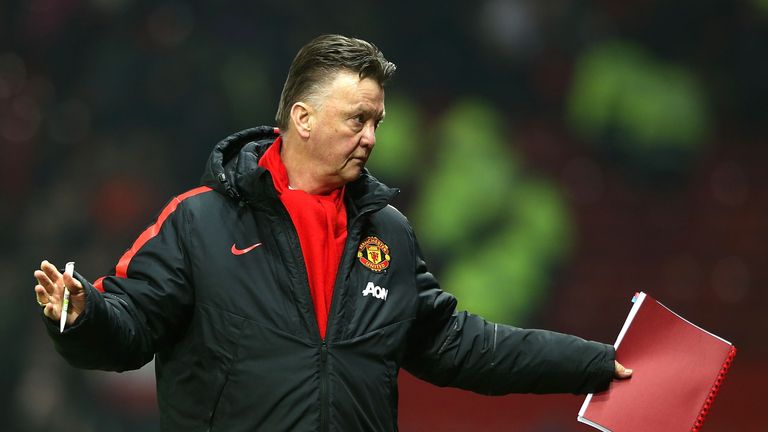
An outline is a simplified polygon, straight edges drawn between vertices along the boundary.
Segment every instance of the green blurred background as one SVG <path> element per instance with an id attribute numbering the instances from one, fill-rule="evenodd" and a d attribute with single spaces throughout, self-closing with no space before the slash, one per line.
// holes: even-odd
<path id="1" fill-rule="evenodd" d="M 434 273 L 463 307 L 496 321 L 555 330 L 613 343 L 635 291 L 646 291 L 692 321 L 735 343 L 741 350 L 705 427 L 710 431 L 758 431 L 763 390 L 768 384 L 768 287 L 768 148 L 768 1 L 673 1 L 482 0 L 475 2 L 329 1 L 208 2 L 107 0 L 7 0 L 0 3 L 0 270 L 6 279 L 0 287 L 0 368 L 2 431 L 158 431 L 152 367 L 122 375 L 72 370 L 57 356 L 43 331 L 32 291 L 32 272 L 44 257 L 57 263 L 76 259 L 79 271 L 93 280 L 106 272 L 170 197 L 195 186 L 213 143 L 235 130 L 272 122 L 288 66 L 299 47 L 320 33 L 340 33 L 376 42 L 399 70 L 387 89 L 387 112 L 369 168 L 382 180 L 403 190 L 395 204 L 411 219 Z M 403 431 L 456 430 L 591 431 L 575 421 L 582 396 L 526 396 L 491 398 L 431 387 L 402 374 L 399 423 Z"/>

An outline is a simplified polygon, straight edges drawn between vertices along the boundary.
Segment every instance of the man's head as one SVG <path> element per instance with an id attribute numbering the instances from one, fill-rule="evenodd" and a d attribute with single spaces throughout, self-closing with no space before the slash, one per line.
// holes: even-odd
<path id="1" fill-rule="evenodd" d="M 384 83 L 395 70 L 394 64 L 388 62 L 374 45 L 364 41 L 336 35 L 318 37 L 300 50 L 291 67 L 283 92 L 280 109 L 277 116 L 278 124 L 282 131 L 284 145 L 282 155 L 292 186 L 314 194 L 335 189 L 358 178 L 375 144 L 375 131 L 384 116 Z"/>
<path id="2" fill-rule="evenodd" d="M 381 86 L 392 76 L 396 68 L 394 64 L 386 60 L 380 50 L 374 45 L 364 40 L 337 35 L 324 35 L 316 38 L 301 48 L 290 67 L 283 89 L 276 117 L 277 127 L 286 132 L 290 127 L 290 111 L 294 103 L 301 101 L 312 102 L 316 105 L 320 104 L 330 82 L 334 79 L 337 72 L 346 71 L 357 74 L 360 79 L 371 78 Z"/>

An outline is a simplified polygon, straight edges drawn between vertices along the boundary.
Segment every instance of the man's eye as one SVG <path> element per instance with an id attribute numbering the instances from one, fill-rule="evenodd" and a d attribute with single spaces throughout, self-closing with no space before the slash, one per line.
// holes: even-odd
<path id="1" fill-rule="evenodd" d="M 360 114 L 355 117 L 355 120 L 360 123 L 365 123 L 365 116 L 362 114 Z"/>

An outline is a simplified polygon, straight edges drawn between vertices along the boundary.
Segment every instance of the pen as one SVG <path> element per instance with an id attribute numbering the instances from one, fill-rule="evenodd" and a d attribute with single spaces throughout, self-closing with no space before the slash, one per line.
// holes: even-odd
<path id="1" fill-rule="evenodd" d="M 70 294 L 69 290 L 65 286 L 64 290 L 64 294 L 62 304 L 60 322 L 60 333 L 62 333 L 65 327 L 67 318 L 69 304 Z M 68 262 L 65 266 L 65 274 L 70 274 L 68 275 L 73 276 L 74 268 L 74 262 Z"/>

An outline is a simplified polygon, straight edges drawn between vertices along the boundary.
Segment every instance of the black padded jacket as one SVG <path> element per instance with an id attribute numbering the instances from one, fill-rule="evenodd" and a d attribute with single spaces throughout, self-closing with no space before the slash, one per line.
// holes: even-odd
<path id="1" fill-rule="evenodd" d="M 158 400 L 163 431 L 397 431 L 398 373 L 401 367 L 431 383 L 495 395 L 517 392 L 549 393 L 556 392 L 584 393 L 606 389 L 613 375 L 613 347 L 550 331 L 522 329 L 489 322 L 478 316 L 456 310 L 456 298 L 443 291 L 428 270 L 408 220 L 389 203 L 397 191 L 386 187 L 365 171 L 361 178 L 347 185 L 348 236 L 333 293 L 326 339 L 319 336 L 298 237 L 288 214 L 276 194 L 269 172 L 258 166 L 258 158 L 277 137 L 277 129 L 260 126 L 234 134 L 215 146 L 200 187 L 173 198 L 119 261 L 112 274 L 93 283 L 77 275 L 88 291 L 86 311 L 62 335 L 53 321 L 44 319 L 57 350 L 75 367 L 121 371 L 140 367 L 155 357 Z"/>

